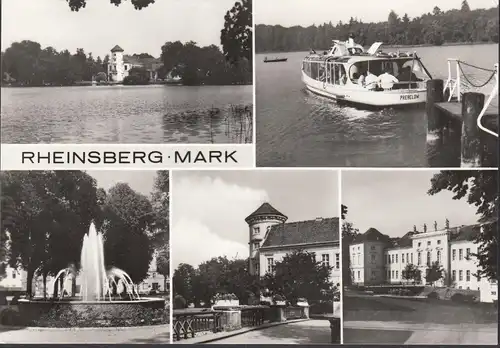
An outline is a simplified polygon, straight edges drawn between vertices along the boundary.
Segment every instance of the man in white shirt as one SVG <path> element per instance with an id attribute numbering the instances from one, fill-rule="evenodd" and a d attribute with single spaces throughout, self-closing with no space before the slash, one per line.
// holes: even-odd
<path id="1" fill-rule="evenodd" d="M 376 75 L 373 74 L 369 71 L 367 71 L 367 76 L 366 76 L 364 81 L 365 85 L 366 88 L 370 90 L 375 90 L 377 87 L 379 79 Z"/>
<path id="2" fill-rule="evenodd" d="M 385 90 L 389 90 L 393 88 L 394 84 L 394 83 L 398 83 L 399 81 L 397 78 L 390 74 L 388 70 L 386 69 L 384 73 L 379 76 L 378 79 L 381 88 Z"/>

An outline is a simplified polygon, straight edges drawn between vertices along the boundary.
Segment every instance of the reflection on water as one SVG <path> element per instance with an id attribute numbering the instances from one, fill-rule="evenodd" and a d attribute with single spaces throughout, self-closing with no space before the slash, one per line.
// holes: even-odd
<path id="1" fill-rule="evenodd" d="M 252 86 L 205 86 L 193 87 L 156 85 L 152 86 L 49 87 L 43 88 L 2 88 L 2 123 L 1 134 L 3 143 L 185 143 L 252 143 Z"/>
<path id="2" fill-rule="evenodd" d="M 256 132 L 257 166 L 292 166 L 341 167 L 345 166 L 366 167 L 423 167 L 430 166 L 447 167 L 460 165 L 460 150 L 459 146 L 460 128 L 450 126 L 445 137 L 439 141 L 427 143 L 427 122 L 424 107 L 394 108 L 387 108 L 380 110 L 369 110 L 341 104 L 306 91 L 300 77 L 300 62 L 308 52 L 294 52 L 279 55 L 288 58 L 288 62 L 277 64 L 263 64 L 263 55 L 256 55 Z M 447 78 L 447 57 L 456 57 L 475 65 L 491 68 L 498 59 L 498 45 L 478 45 L 474 46 L 420 47 L 415 49 L 434 78 Z"/>

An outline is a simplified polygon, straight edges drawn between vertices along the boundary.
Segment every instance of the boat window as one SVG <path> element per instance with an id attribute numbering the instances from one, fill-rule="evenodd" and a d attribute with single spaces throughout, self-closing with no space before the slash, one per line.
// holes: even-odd
<path id="1" fill-rule="evenodd" d="M 401 74 L 403 74 L 411 76 L 413 81 L 417 80 L 418 81 L 426 80 L 427 78 L 426 74 L 421 64 L 418 60 L 416 60 L 410 59 L 412 60 L 405 61 L 401 66 Z"/>
<path id="2" fill-rule="evenodd" d="M 334 84 L 338 84 L 336 85 L 342 84 L 342 85 L 346 83 L 347 76 L 346 73 L 344 66 L 340 64 L 335 64 L 334 69 Z"/>

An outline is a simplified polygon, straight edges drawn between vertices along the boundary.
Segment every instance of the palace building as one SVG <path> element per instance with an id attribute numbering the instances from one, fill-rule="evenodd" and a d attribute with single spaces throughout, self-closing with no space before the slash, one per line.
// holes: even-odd
<path id="1" fill-rule="evenodd" d="M 267 203 L 263 203 L 260 207 L 245 219 L 249 227 L 249 243 L 250 259 L 249 270 L 251 274 L 263 276 L 268 272 L 272 271 L 275 263 L 279 261 L 287 254 L 297 250 L 301 250 L 315 254 L 317 260 L 333 267 L 330 280 L 336 285 L 340 284 L 341 274 L 339 239 L 339 218 L 317 218 L 313 220 L 294 222 L 287 222 L 287 217 Z"/>
<path id="2" fill-rule="evenodd" d="M 350 266 L 353 284 L 364 285 L 397 284 L 414 283 L 412 279 L 404 279 L 403 272 L 409 263 L 415 265 L 421 272 L 421 284 L 426 286 L 425 275 L 432 263 L 437 262 L 443 267 L 443 278 L 432 284 L 436 286 L 479 291 L 481 302 L 492 302 L 497 299 L 497 282 L 475 276 L 478 270 L 477 259 L 473 256 L 478 250 L 478 244 L 474 242 L 475 236 L 482 231 L 483 225 L 474 225 L 454 227 L 450 228 L 447 223 L 445 229 L 437 229 L 437 222 L 433 231 L 419 232 L 415 229 L 398 238 L 392 238 L 371 227 L 365 233 L 358 235 L 349 247 Z"/>
<path id="3" fill-rule="evenodd" d="M 149 74 L 150 81 L 156 81 L 158 78 L 158 70 L 163 64 L 160 59 L 152 58 L 141 58 L 134 56 L 124 54 L 124 51 L 118 44 L 111 49 L 110 60 L 107 69 L 108 81 L 122 82 L 125 77 L 129 75 L 129 71 L 133 68 L 144 68 Z"/>

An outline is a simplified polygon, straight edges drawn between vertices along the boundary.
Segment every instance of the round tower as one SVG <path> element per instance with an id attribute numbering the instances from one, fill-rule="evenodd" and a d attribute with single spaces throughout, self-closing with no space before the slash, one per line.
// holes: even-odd
<path id="1" fill-rule="evenodd" d="M 259 250 L 266 238 L 268 232 L 271 226 L 286 222 L 287 217 L 266 202 L 261 205 L 258 209 L 248 216 L 245 220 L 249 226 L 249 253 L 250 257 L 249 274 L 256 275 L 260 273 L 259 264 Z"/>
<path id="2" fill-rule="evenodd" d="M 111 49 L 111 56 L 110 60 L 111 68 L 111 74 L 113 75 L 113 79 L 118 82 L 123 80 L 124 76 L 124 65 L 123 54 L 124 50 L 118 45 L 117 45 Z"/>

